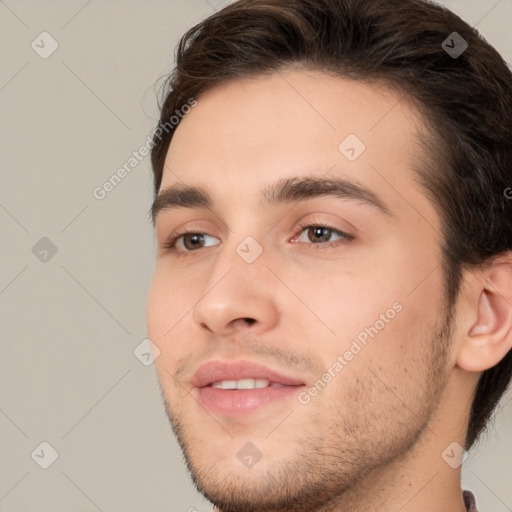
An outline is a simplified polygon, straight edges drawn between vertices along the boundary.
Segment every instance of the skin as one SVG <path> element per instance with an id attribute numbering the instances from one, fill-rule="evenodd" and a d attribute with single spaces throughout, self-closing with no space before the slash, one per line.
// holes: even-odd
<path id="1" fill-rule="evenodd" d="M 196 486 L 221 512 L 347 511 L 465 511 L 460 484 L 460 467 L 453 468 L 440 456 L 453 441 L 463 445 L 473 393 L 482 371 L 498 363 L 510 348 L 511 307 L 502 302 L 511 299 L 511 259 L 479 272 L 466 272 L 450 326 L 445 302 L 440 247 L 441 218 L 415 179 L 412 165 L 420 150 L 413 137 L 424 136 L 421 116 L 401 95 L 385 87 L 348 80 L 305 69 L 289 69 L 278 74 L 235 81 L 207 91 L 179 125 L 168 152 L 161 190 L 176 183 L 205 186 L 213 197 L 213 208 L 164 210 L 156 217 L 157 258 L 147 304 L 148 335 L 161 352 L 155 363 L 168 415 Z M 294 396 L 236 418 L 210 414 L 197 401 L 189 379 L 206 360 L 251 360 L 313 385 L 365 327 L 371 326 L 397 301 L 403 308 L 306 406 Z M 376 193 L 389 208 L 390 216 L 359 200 L 324 197 L 262 207 L 260 191 L 269 184 L 290 176 L 349 177 Z M 307 227 L 316 223 L 322 222 L 356 237 L 335 246 L 321 245 Z M 178 256 L 164 247 L 167 238 L 184 229 L 208 234 L 201 249 L 178 242 L 178 248 L 189 253 Z M 367 149 L 352 163 L 337 148 L 347 134 L 357 134 Z M 250 265 L 235 250 L 250 235 L 264 250 Z M 254 467 L 246 468 L 236 454 L 249 441 L 263 454 Z M 326 232 L 327 241 L 341 240 L 339 234 Z"/>

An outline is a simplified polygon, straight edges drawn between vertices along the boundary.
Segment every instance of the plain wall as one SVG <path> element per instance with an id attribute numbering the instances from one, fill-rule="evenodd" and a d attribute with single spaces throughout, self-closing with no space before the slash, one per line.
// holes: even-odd
<path id="1" fill-rule="evenodd" d="M 196 492 L 188 476 L 164 412 L 153 366 L 144 366 L 133 352 L 146 336 L 145 302 L 154 262 L 154 235 L 147 215 L 153 195 L 149 155 L 102 199 L 97 199 L 92 192 L 108 180 L 143 145 L 156 124 L 158 115 L 154 83 L 171 70 L 175 46 L 184 31 L 226 3 L 202 0 L 61 1 L 6 0 L 0 3 L 0 175 L 0 319 L 1 323 L 0 390 L 0 512 L 96 511 L 117 512 L 211 511 L 211 506 Z M 472 489 L 481 511 L 504 512 L 512 510 L 511 468 L 512 452 L 512 393 L 507 394 L 491 428 L 463 466 L 463 488 Z M 512 0 L 458 0 L 443 2 L 480 31 L 510 63 L 512 54 Z M 58 459 L 46 470 L 35 462 L 51 456 L 51 449 L 39 446 L 45 440 L 58 452 Z M 40 34 L 46 30 L 58 44 L 57 50 L 45 59 L 30 46 L 34 40 L 39 52 L 51 50 L 52 40 Z"/>

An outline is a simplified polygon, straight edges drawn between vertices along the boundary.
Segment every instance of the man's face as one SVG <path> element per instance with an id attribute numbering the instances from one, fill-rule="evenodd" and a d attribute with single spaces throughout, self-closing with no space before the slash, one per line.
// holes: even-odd
<path id="1" fill-rule="evenodd" d="M 399 96 L 384 88 L 310 71 L 290 70 L 276 75 L 233 82 L 206 92 L 178 127 L 168 152 L 160 193 L 175 185 L 199 187 L 209 194 L 212 205 L 161 209 L 156 217 L 157 260 L 148 300 L 148 335 L 161 352 L 155 363 L 170 418 L 195 483 L 204 495 L 224 510 L 294 509 L 309 510 L 349 490 L 367 474 L 400 459 L 423 436 L 428 435 L 450 371 L 441 261 L 439 216 L 413 177 L 412 165 L 419 151 L 412 138 L 421 129 L 418 114 Z M 344 180 L 351 185 L 336 193 L 312 194 L 313 187 L 302 187 L 285 201 L 278 201 L 280 184 L 292 178 L 285 191 L 304 179 Z M 253 389 L 222 389 L 210 385 L 215 381 L 229 388 L 236 377 L 261 379 L 265 374 L 267 381 L 294 384 Z M 289 381 L 248 368 L 246 372 L 236 365 L 242 361 L 263 365 Z M 202 234 L 179 237 L 174 252 L 164 247 L 172 236 L 185 231 Z M 214 366 L 199 383 L 196 371 L 210 361 Z M 274 201 L 262 193 L 274 187 Z M 239 386 L 254 384 L 244 380 Z"/>

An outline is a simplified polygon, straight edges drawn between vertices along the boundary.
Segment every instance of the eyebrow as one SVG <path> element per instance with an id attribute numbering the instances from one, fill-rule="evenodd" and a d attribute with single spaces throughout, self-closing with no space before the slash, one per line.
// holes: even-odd
<path id="1" fill-rule="evenodd" d="M 368 188 L 348 178 L 301 177 L 283 178 L 265 188 L 262 192 L 262 206 L 269 206 L 298 201 L 303 201 L 321 197 L 334 197 L 359 201 L 375 208 L 384 215 L 394 217 L 390 209 L 380 197 Z M 203 187 L 186 185 L 178 183 L 170 186 L 158 194 L 153 203 L 150 212 L 154 226 L 159 215 L 165 211 L 185 208 L 190 209 L 198 208 L 209 209 L 213 208 L 213 201 L 207 189 Z"/>

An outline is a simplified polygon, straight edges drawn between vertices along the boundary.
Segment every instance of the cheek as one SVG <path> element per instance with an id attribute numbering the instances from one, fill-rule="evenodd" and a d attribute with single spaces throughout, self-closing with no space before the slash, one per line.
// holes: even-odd
<path id="1" fill-rule="evenodd" d="M 284 305 L 284 310 L 290 311 L 295 310 L 306 340 L 314 341 L 314 350 L 321 355 L 325 367 L 331 366 L 339 356 L 346 356 L 348 373 L 357 372 L 363 367 L 380 368 L 391 375 L 397 368 L 405 368 L 424 353 L 433 324 L 438 318 L 438 309 L 432 306 L 438 303 L 442 280 L 440 272 L 436 271 L 420 286 L 414 289 L 418 282 L 420 273 L 408 268 L 407 273 L 396 267 L 385 269 L 381 266 L 378 273 L 370 267 L 366 272 L 348 272 L 319 276 L 313 282 L 310 278 L 294 284 L 297 295 L 305 298 L 309 311 L 305 311 L 303 305 L 291 301 Z"/>
<path id="2" fill-rule="evenodd" d="M 168 295 L 164 292 L 165 286 L 156 267 L 154 272 L 147 296 L 146 313 L 146 319 L 149 338 L 156 342 L 156 340 L 162 337 L 165 332 L 164 329 L 169 320 L 167 315 L 168 307 Z"/>
<path id="3" fill-rule="evenodd" d="M 182 355 L 188 352 L 191 346 L 190 329 L 186 329 L 187 324 L 190 328 L 190 319 L 187 317 L 192 314 L 191 307 L 197 300 L 197 293 L 194 293 L 191 284 L 187 285 L 183 278 L 178 278 L 171 273 L 165 264 L 157 263 L 153 275 L 148 292 L 147 298 L 146 317 L 148 337 L 160 349 L 160 354 L 155 360 L 155 365 L 160 381 L 166 389 L 173 385 L 171 376 L 182 361 Z"/>
<path id="4" fill-rule="evenodd" d="M 306 312 L 298 318 L 304 318 L 304 323 L 312 319 L 315 328 L 320 327 L 334 343 L 343 342 L 377 323 L 381 323 L 380 316 L 391 310 L 387 316 L 394 319 L 396 311 L 393 306 L 396 302 L 401 303 L 405 295 L 412 289 L 411 276 L 403 274 L 403 255 L 400 251 L 404 249 L 390 239 L 389 242 L 369 243 L 369 246 L 362 244 L 350 247 L 336 260 L 315 262 L 310 266 L 292 267 L 288 270 L 284 269 L 286 282 L 293 283 L 293 289 L 298 298 L 302 300 L 310 311 L 305 311 L 305 305 L 290 301 L 284 311 L 292 309 Z"/>
<path id="5" fill-rule="evenodd" d="M 320 327 L 325 333 L 325 339 L 331 339 L 333 343 L 343 343 L 377 323 L 377 328 L 381 328 L 384 324 L 381 315 L 387 320 L 386 325 L 400 315 L 399 292 L 395 286 L 396 283 L 380 284 L 368 274 L 354 273 L 346 273 L 336 276 L 332 275 L 305 281 L 301 284 L 295 281 L 294 288 L 298 297 L 303 298 L 310 311 L 300 315 L 307 329 L 315 329 L 317 333 Z M 303 310 L 305 306 L 295 303 L 294 308 Z M 292 307 L 291 301 L 288 307 Z"/>
<path id="6" fill-rule="evenodd" d="M 157 262 L 149 288 L 147 297 L 146 318 L 149 336 L 151 338 L 160 339 L 165 336 L 168 337 L 170 329 L 174 330 L 174 325 L 178 326 L 180 321 L 187 313 L 198 299 L 198 294 L 195 290 L 196 281 L 186 277 L 185 271 L 179 275 L 175 272 L 170 272 L 166 265 L 162 262 Z"/>
<path id="7" fill-rule="evenodd" d="M 332 385 L 328 384 L 317 404 L 325 404 L 332 409 L 333 415 L 339 415 L 339 404 L 344 404 L 345 409 L 354 412 L 360 410 L 362 415 L 345 418 L 348 424 L 353 423 L 353 429 L 359 428 L 358 422 L 366 419 L 381 417 L 386 426 L 394 419 L 386 411 L 399 411 L 403 405 L 402 401 L 413 404 L 424 393 L 427 380 L 430 353 L 428 346 L 431 342 L 427 325 L 420 325 L 421 319 L 414 310 L 410 310 L 405 306 L 381 310 L 388 322 L 367 311 L 367 317 L 373 319 L 365 323 L 359 314 L 359 319 L 344 327 L 340 325 L 340 332 L 345 331 L 338 339 L 319 350 L 323 350 L 324 372 L 330 371 L 334 376 Z"/>

